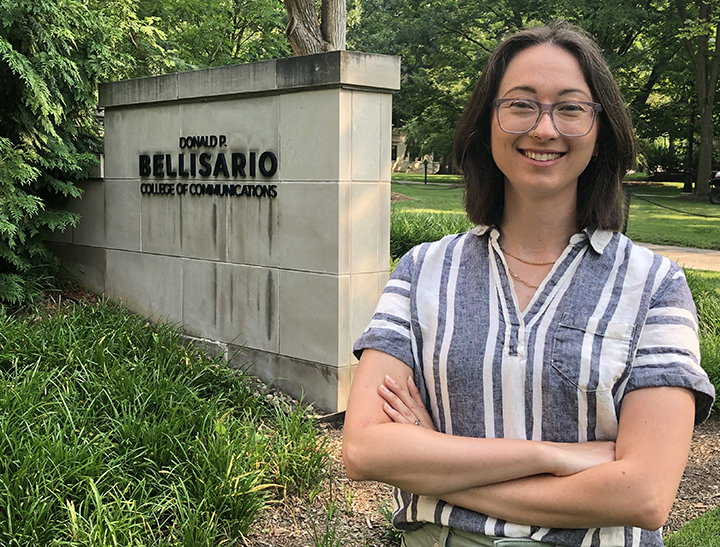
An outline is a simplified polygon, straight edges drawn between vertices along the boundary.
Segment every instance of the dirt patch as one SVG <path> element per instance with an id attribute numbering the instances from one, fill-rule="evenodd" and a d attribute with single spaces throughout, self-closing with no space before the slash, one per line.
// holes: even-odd
<path id="1" fill-rule="evenodd" d="M 391 202 L 400 201 L 408 201 L 414 199 L 400 193 L 395 192 L 391 192 Z"/>
<path id="2" fill-rule="evenodd" d="M 720 415 L 714 413 L 706 422 L 697 427 L 694 433 L 689 459 L 672 509 L 664 529 L 665 534 L 675 531 L 685 523 L 720 505 Z"/>
<path id="3" fill-rule="evenodd" d="M 387 536 L 387 521 L 380 511 L 381 505 L 391 505 L 391 489 L 383 484 L 371 482 L 356 483 L 347 479 L 341 457 L 341 431 L 327 428 L 323 431 L 328 441 L 333 462 L 332 492 L 329 484 L 313 503 L 309 504 L 291 497 L 264 512 L 246 541 L 247 547 L 313 547 L 317 544 L 324 545 L 387 547 L 400 545 Z M 708 421 L 696 428 L 693 438 L 690 456 L 674 505 L 664 529 L 665 536 L 676 530 L 686 522 L 720 505 L 720 417 L 714 414 Z M 334 532 L 340 543 L 323 543 L 314 541 L 312 521 L 316 528 L 315 537 L 321 537 L 328 530 L 325 503 L 334 498 L 337 509 Z"/>

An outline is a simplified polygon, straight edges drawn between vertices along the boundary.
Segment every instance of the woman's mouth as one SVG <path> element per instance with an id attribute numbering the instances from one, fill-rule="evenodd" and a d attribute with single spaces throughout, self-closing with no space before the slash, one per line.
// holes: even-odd
<path id="1" fill-rule="evenodd" d="M 565 153 L 541 153 L 523 150 L 520 152 L 527 157 L 533 160 L 542 162 L 551 161 L 562 157 Z"/>

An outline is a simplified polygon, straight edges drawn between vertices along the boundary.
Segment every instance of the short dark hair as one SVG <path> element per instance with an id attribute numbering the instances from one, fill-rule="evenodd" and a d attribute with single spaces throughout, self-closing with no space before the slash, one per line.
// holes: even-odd
<path id="1" fill-rule="evenodd" d="M 581 29 L 561 20 L 545 26 L 524 30 L 508 36 L 494 51 L 479 79 L 457 126 L 454 145 L 455 164 L 463 170 L 465 181 L 465 206 L 470 220 L 477 224 L 500 225 L 504 196 L 504 176 L 492 158 L 490 129 L 493 105 L 499 85 L 509 63 L 520 52 L 536 45 L 546 44 L 564 48 L 576 58 L 594 98 L 604 107 L 598 118 L 597 156 L 593 158 L 578 179 L 577 205 L 577 221 L 580 228 L 591 227 L 619 231 L 623 228 L 625 213 L 622 179 L 628 170 L 635 165 L 635 141 L 631 122 L 618 87 L 600 49 L 591 37 Z"/>

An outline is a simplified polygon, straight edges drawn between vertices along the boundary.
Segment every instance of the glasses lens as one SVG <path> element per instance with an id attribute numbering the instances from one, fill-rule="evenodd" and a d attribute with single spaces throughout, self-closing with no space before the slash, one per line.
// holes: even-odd
<path id="1" fill-rule="evenodd" d="M 500 126 L 504 131 L 512 133 L 523 133 L 529 131 L 536 123 L 540 111 L 539 104 L 532 102 L 519 99 L 501 103 L 498 108 L 498 119 Z"/>
<path id="2" fill-rule="evenodd" d="M 560 133 L 566 136 L 583 136 L 591 130 L 594 122 L 595 112 L 591 105 L 580 102 L 565 101 L 554 104 L 551 112 L 555 126 Z M 539 103 L 527 100 L 519 99 L 501 103 L 498 107 L 498 119 L 500 126 L 504 131 L 512 133 L 524 133 L 531 130 L 538 120 L 541 111 Z"/>
<path id="3" fill-rule="evenodd" d="M 553 110 L 553 118 L 555 125 L 559 132 L 567 136 L 579 136 L 587 134 L 592 127 L 595 115 L 595 112 L 589 104 L 568 101 L 555 104 Z"/>

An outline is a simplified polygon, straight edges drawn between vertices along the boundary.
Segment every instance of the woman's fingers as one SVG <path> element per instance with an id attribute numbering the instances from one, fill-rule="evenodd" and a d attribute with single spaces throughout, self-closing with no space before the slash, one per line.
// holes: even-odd
<path id="1" fill-rule="evenodd" d="M 413 413 L 397 394 L 392 391 L 384 384 L 379 387 L 378 391 L 380 395 L 386 402 L 383 406 L 383 409 L 388 416 L 396 423 L 414 423 L 417 419 Z"/>
<path id="2" fill-rule="evenodd" d="M 413 402 L 412 410 L 422 424 L 432 430 L 436 430 L 432 420 L 423 402 L 418 389 L 414 382 L 413 378 L 410 376 L 407 381 L 408 392 Z"/>
<path id="3" fill-rule="evenodd" d="M 383 404 L 383 410 L 393 422 L 398 423 L 408 423 L 407 419 L 403 415 L 393 408 L 388 402 Z"/>
<path id="4" fill-rule="evenodd" d="M 408 377 L 407 383 L 407 387 L 405 388 L 390 376 L 386 376 L 384 384 L 380 386 L 379 391 L 380 394 L 390 406 L 396 414 L 386 413 L 390 418 L 399 423 L 409 423 L 422 426 L 430 429 L 435 430 L 434 424 L 421 399 L 420 394 L 411 377 Z"/>

